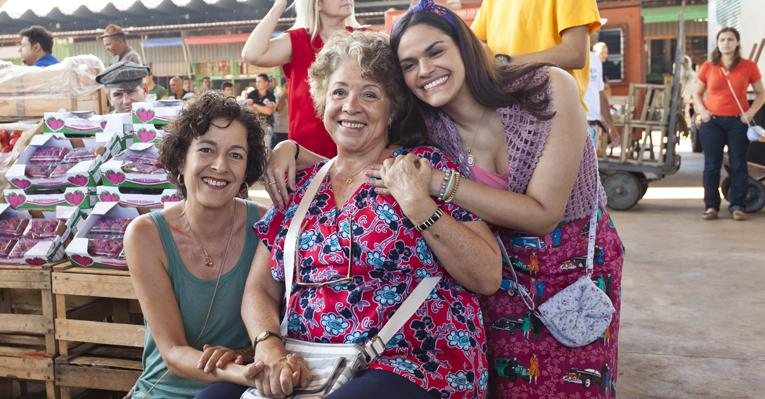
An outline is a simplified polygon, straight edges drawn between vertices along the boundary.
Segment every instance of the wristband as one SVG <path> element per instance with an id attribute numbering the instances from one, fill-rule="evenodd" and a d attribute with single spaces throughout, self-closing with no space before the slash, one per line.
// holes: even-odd
<path id="1" fill-rule="evenodd" d="M 443 211 L 439 206 L 432 215 L 422 223 L 418 225 L 415 225 L 415 229 L 419 232 L 421 232 L 429 228 L 439 220 L 443 215 Z"/>

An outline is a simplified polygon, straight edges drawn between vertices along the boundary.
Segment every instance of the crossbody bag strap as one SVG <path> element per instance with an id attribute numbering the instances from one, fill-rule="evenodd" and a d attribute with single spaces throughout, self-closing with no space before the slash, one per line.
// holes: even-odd
<path id="1" fill-rule="evenodd" d="M 432 277 L 427 277 L 422 280 L 402 303 L 386 323 L 380 330 L 377 335 L 364 345 L 364 351 L 367 357 L 367 362 L 370 362 L 383 353 L 387 344 L 393 337 L 402 328 L 421 306 L 441 279 L 440 275 Z"/>
<path id="2" fill-rule="evenodd" d="M 297 250 L 298 238 L 305 215 L 315 195 L 336 158 L 332 158 L 325 163 L 314 176 L 311 182 L 305 192 L 293 217 L 291 220 L 285 240 L 283 261 L 284 267 L 285 299 L 285 313 L 280 328 L 281 335 L 286 338 L 289 315 L 289 299 L 291 294 L 294 281 L 295 266 L 295 257 Z"/>
<path id="3" fill-rule="evenodd" d="M 722 66 L 720 67 L 721 73 L 725 79 L 731 93 L 740 111 L 742 116 L 744 116 L 745 112 L 739 100 L 736 95 L 728 76 L 729 74 Z M 751 121 L 745 118 L 748 125 L 751 125 Z"/>

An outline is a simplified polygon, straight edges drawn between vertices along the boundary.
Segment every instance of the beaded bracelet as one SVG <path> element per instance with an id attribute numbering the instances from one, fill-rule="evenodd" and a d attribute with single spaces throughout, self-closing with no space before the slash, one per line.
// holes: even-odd
<path id="1" fill-rule="evenodd" d="M 440 192 L 437 198 L 439 201 L 443 201 L 444 195 L 445 197 L 447 190 L 446 192 L 448 182 L 453 171 L 451 170 L 446 170 L 448 171 L 444 172 L 444 177 L 441 186 Z"/>
<path id="2" fill-rule="evenodd" d="M 418 225 L 415 225 L 415 229 L 419 232 L 421 232 L 427 229 L 437 222 L 443 215 L 443 211 L 439 206 L 432 215 L 422 223 Z"/>
<path id="3" fill-rule="evenodd" d="M 461 175 L 459 172 L 455 171 L 456 176 L 454 185 L 452 187 L 448 194 L 444 200 L 445 203 L 451 203 L 453 200 L 456 194 L 459 185 L 461 181 Z"/>

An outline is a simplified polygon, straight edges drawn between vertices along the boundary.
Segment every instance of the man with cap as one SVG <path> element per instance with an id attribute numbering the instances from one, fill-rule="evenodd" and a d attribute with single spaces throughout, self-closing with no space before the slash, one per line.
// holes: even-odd
<path id="1" fill-rule="evenodd" d="M 102 73 L 96 77 L 96 81 L 104 85 L 109 91 L 109 100 L 114 109 L 113 113 L 130 113 L 133 102 L 140 102 L 145 101 L 146 94 L 143 85 L 143 78 L 149 74 L 149 68 L 132 62 L 118 62 L 108 68 Z"/>
<path id="2" fill-rule="evenodd" d="M 114 55 L 113 63 L 124 61 L 132 62 L 141 66 L 142 62 L 140 55 L 129 46 L 126 38 L 126 34 L 119 25 L 113 24 L 108 24 L 104 30 L 104 34 L 100 36 L 105 47 L 108 52 Z"/>

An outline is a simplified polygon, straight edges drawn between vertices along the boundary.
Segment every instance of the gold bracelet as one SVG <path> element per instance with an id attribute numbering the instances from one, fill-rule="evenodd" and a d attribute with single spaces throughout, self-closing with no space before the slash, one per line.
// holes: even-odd
<path id="1" fill-rule="evenodd" d="M 443 215 L 443 211 L 439 206 L 432 215 L 422 223 L 418 225 L 415 225 L 415 229 L 419 232 L 426 230 L 438 221 Z"/>
<path id="2" fill-rule="evenodd" d="M 455 171 L 456 175 L 456 178 L 454 183 L 449 193 L 444 200 L 445 203 L 451 203 L 453 200 L 456 194 L 459 185 L 461 180 L 461 175 L 459 172 Z"/>

